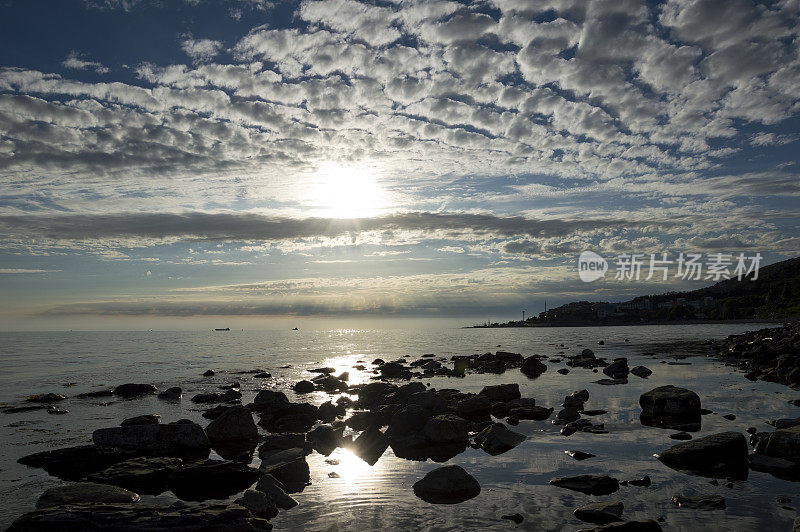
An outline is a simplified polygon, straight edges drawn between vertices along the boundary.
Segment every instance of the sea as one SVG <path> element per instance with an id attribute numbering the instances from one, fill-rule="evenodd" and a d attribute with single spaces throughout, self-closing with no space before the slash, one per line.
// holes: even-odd
<path id="1" fill-rule="evenodd" d="M 766 420 L 800 416 L 800 408 L 787 403 L 800 393 L 774 383 L 748 381 L 741 372 L 701 353 L 690 342 L 709 340 L 765 327 L 756 323 L 611 327 L 462 329 L 458 328 L 382 329 L 93 332 L 44 332 L 0 333 L 0 407 L 19 406 L 31 394 L 52 392 L 69 396 L 58 406 L 70 412 L 61 416 L 44 412 L 0 413 L 0 528 L 5 528 L 20 514 L 33 510 L 39 494 L 63 481 L 17 463 L 18 458 L 38 451 L 90 443 L 93 430 L 119 424 L 122 419 L 142 414 L 160 414 L 163 423 L 187 418 L 206 426 L 202 407 L 189 401 L 192 396 L 238 380 L 245 404 L 261 389 L 284 390 L 291 400 L 320 403 L 339 397 L 320 392 L 297 397 L 290 385 L 315 374 L 308 371 L 325 365 L 350 374 L 350 385 L 373 380 L 373 359 L 392 360 L 405 355 L 411 361 L 430 353 L 442 358 L 501 350 L 549 357 L 547 372 L 531 380 L 515 369 L 500 375 L 476 374 L 460 378 L 435 377 L 421 381 L 432 387 L 477 392 L 487 385 L 518 382 L 523 397 L 534 397 L 538 405 L 559 407 L 564 396 L 580 388 L 590 391 L 586 409 L 605 409 L 608 413 L 592 419 L 605 424 L 608 434 L 577 433 L 565 438 L 551 421 L 523 421 L 514 429 L 527 437 L 518 447 L 496 457 L 471 448 L 445 462 L 462 466 L 480 482 L 481 494 L 465 503 L 434 506 L 415 497 L 411 485 L 442 463 L 401 460 L 389 449 L 373 467 L 343 448 L 326 457 L 315 452 L 308 457 L 312 483 L 294 497 L 300 504 L 271 520 L 276 530 L 334 531 L 343 530 L 577 530 L 593 526 L 572 516 L 575 508 L 594 501 L 622 501 L 624 520 L 661 519 L 664 530 L 756 531 L 789 530 L 800 508 L 800 485 L 751 470 L 747 480 L 712 485 L 708 479 L 668 469 L 652 456 L 678 442 L 667 438 L 673 431 L 641 425 L 638 397 L 654 387 L 669 384 L 690 388 L 701 396 L 702 406 L 714 412 L 702 417 L 702 429 L 695 437 L 722 431 L 771 430 Z M 566 366 L 564 357 L 588 347 L 603 358 L 627 357 L 629 366 L 643 365 L 654 371 L 647 380 L 631 375 L 628 384 L 608 386 L 593 383 L 605 375 L 576 367 L 565 376 L 555 371 Z M 650 475 L 651 487 L 626 486 L 610 496 L 596 497 L 548 485 L 551 478 L 591 473 L 628 480 Z M 151 396 L 132 400 L 75 398 L 77 394 L 129 382 L 150 383 L 162 390 L 175 385 L 185 389 L 182 402 L 168 403 Z M 700 511 L 678 508 L 670 501 L 674 495 L 715 494 L 725 496 L 726 510 Z M 142 503 L 170 504 L 177 499 L 169 492 L 156 496 L 142 496 Z M 575 448 L 597 456 L 578 463 L 564 452 Z M 257 379 L 241 372 L 256 369 L 270 371 L 272 379 Z M 525 518 L 519 525 L 500 517 L 518 513 Z M 208 368 L 216 371 L 213 377 L 201 376 Z M 359 372 L 353 366 L 364 363 L 368 369 Z"/>

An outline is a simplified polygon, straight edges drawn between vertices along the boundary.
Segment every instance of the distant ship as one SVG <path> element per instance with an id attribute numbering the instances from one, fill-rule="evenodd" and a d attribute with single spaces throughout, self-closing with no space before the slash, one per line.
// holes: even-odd
<path id="1" fill-rule="evenodd" d="M 228 328 L 217 328 L 213 330 L 217 331 L 230 331 L 230 330 L 229 326 Z"/>

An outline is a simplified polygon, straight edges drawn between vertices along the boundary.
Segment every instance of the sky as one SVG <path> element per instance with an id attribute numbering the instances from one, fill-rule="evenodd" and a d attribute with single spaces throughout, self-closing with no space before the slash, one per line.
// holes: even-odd
<path id="1" fill-rule="evenodd" d="M 622 253 L 675 258 L 684 253 L 763 256 L 763 265 L 800 255 L 800 54 L 800 1 L 670 0 L 492 0 L 470 1 L 368 0 L 64 0 L 57 2 L 0 0 L 0 329 L 264 327 L 331 320 L 354 327 L 377 320 L 449 320 L 465 324 L 510 319 L 574 300 L 621 301 L 639 295 L 706 286 L 714 279 L 616 279 L 612 274 L 589 284 L 578 279 L 577 255 L 589 249 L 611 261 Z"/>

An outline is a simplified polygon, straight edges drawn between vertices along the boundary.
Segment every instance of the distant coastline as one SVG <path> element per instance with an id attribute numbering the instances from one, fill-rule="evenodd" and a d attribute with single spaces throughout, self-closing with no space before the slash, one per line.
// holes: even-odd
<path id="1" fill-rule="evenodd" d="M 665 325 L 721 324 L 751 323 L 758 324 L 771 324 L 780 325 L 793 320 L 782 318 L 744 318 L 740 319 L 717 319 L 713 320 L 707 319 L 685 320 L 655 320 L 642 322 L 618 323 L 597 322 L 593 323 L 553 324 L 540 323 L 542 324 L 532 324 L 521 322 L 511 322 L 475 325 L 462 327 L 465 329 L 484 328 L 547 328 L 570 327 L 615 327 Z"/>

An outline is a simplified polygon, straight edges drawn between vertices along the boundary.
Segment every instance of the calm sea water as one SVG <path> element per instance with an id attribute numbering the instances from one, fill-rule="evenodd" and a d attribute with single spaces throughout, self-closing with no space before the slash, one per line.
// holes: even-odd
<path id="1" fill-rule="evenodd" d="M 701 435 L 725 430 L 768 429 L 766 419 L 800 416 L 800 409 L 786 403 L 800 394 L 776 384 L 746 381 L 741 373 L 703 356 L 689 359 L 690 365 L 667 365 L 642 353 L 674 353 L 666 344 L 676 341 L 718 338 L 764 326 L 755 324 L 578 328 L 185 332 L 112 332 L 0 333 L 0 404 L 20 404 L 28 394 L 53 392 L 70 395 L 127 382 L 148 382 L 162 389 L 177 385 L 185 389 L 181 404 L 164 403 L 151 396 L 133 401 L 69 399 L 59 405 L 71 412 L 60 417 L 41 412 L 0 414 L 0 527 L 5 528 L 17 515 L 32 510 L 39 493 L 62 482 L 37 469 L 17 465 L 17 458 L 41 450 L 90 443 L 93 429 L 117 425 L 124 418 L 147 413 L 159 413 L 165 423 L 185 418 L 208 424 L 189 397 L 235 380 L 242 382 L 243 403 L 249 402 L 260 388 L 282 389 L 293 400 L 324 402 L 332 397 L 321 393 L 296 399 L 288 388 L 296 381 L 313 375 L 306 370 L 324 365 L 351 372 L 351 384 L 368 381 L 372 374 L 357 372 L 352 365 L 379 357 L 389 360 L 406 354 L 412 360 L 427 352 L 443 357 L 500 350 L 543 355 L 574 354 L 587 345 L 604 357 L 627 356 L 631 367 L 641 363 L 654 371 L 647 381 L 631 375 L 628 385 L 602 386 L 590 382 L 604 376 L 579 368 L 565 376 L 556 373 L 563 363 L 548 363 L 548 372 L 531 381 L 514 369 L 503 375 L 471 375 L 464 379 L 426 378 L 432 387 L 477 392 L 486 384 L 519 382 L 523 397 L 533 397 L 543 406 L 558 406 L 564 395 L 585 387 L 591 393 L 586 409 L 608 409 L 608 414 L 594 418 L 611 432 L 604 435 L 579 433 L 564 438 L 550 422 L 523 421 L 515 429 L 529 438 L 510 452 L 494 457 L 471 448 L 446 463 L 461 465 L 481 482 L 481 495 L 459 505 L 430 505 L 414 497 L 411 485 L 439 463 L 410 461 L 394 457 L 390 450 L 372 467 L 341 448 L 329 457 L 340 461 L 332 466 L 317 452 L 308 457 L 313 483 L 295 497 L 301 504 L 272 520 L 277 529 L 329 530 L 451 530 L 478 529 L 573 530 L 588 527 L 572 516 L 574 508 L 594 500 L 622 500 L 625 519 L 665 518 L 664 530 L 789 530 L 800 505 L 800 485 L 755 472 L 732 487 L 710 485 L 707 479 L 676 472 L 660 464 L 651 454 L 676 443 L 667 437 L 672 431 L 640 425 L 638 395 L 659 385 L 676 384 L 695 390 L 714 415 L 704 416 Z M 548 485 L 549 478 L 588 473 L 604 473 L 624 480 L 650 475 L 654 484 L 649 488 L 624 487 L 611 496 L 594 497 Z M 705 512 L 677 509 L 670 502 L 672 495 L 710 493 L 726 496 L 728 510 Z M 578 463 L 563 453 L 569 448 L 594 453 L 598 457 Z M 258 368 L 270 370 L 274 379 L 254 379 L 236 372 Z M 519 512 L 526 518 L 518 527 L 499 516 Z M 167 494 L 142 500 L 168 503 L 174 500 Z M 218 372 L 213 378 L 200 377 L 207 368 Z M 721 417 L 730 412 L 738 417 L 732 422 Z M 779 496 L 792 499 L 790 503 L 777 503 Z M 340 478 L 327 477 L 334 470 Z"/>

